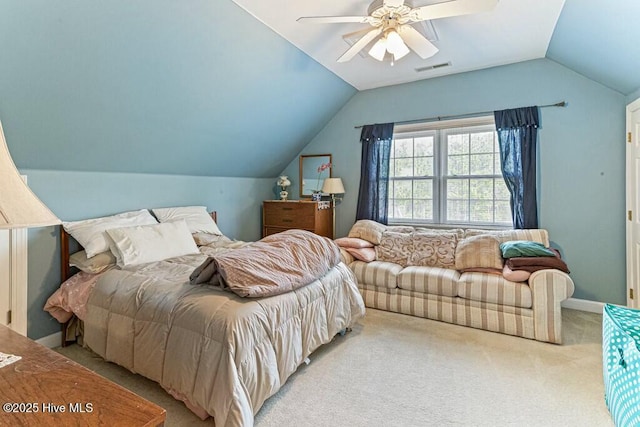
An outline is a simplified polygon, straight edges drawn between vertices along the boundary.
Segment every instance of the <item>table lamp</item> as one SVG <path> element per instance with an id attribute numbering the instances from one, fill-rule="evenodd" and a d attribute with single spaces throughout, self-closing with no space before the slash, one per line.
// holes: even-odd
<path id="1" fill-rule="evenodd" d="M 341 178 L 325 178 L 322 189 L 322 193 L 329 194 L 331 195 L 331 203 L 333 211 L 333 235 L 335 239 L 335 216 L 336 198 L 336 194 L 344 194 L 345 192 L 344 186 Z"/>
<path id="2" fill-rule="evenodd" d="M 2 124 L 0 122 L 0 230 L 17 229 L 24 229 L 30 227 L 40 227 L 60 224 L 60 220 L 45 206 L 26 184 L 17 169 L 10 155 L 3 132 Z M 11 316 L 7 322 L 10 328 L 23 335 L 27 335 L 27 319 L 23 309 L 27 309 L 27 287 L 21 285 L 27 281 L 25 270 L 24 277 L 20 279 L 10 278 L 9 292 L 11 293 L 10 314 L 15 309 L 21 311 L 15 316 Z M 17 241 L 22 241 L 22 237 L 16 237 Z M 24 237 L 26 241 L 26 232 Z"/>

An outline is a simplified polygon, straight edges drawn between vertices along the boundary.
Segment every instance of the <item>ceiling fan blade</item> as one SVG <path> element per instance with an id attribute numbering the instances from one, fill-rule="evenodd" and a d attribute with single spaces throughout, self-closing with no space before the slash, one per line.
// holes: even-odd
<path id="1" fill-rule="evenodd" d="M 434 4 L 416 8 L 412 11 L 420 21 L 425 20 L 430 20 L 444 18 L 464 15 L 484 12 L 492 10 L 498 2 L 498 0 L 453 0 L 447 2 Z"/>
<path id="2" fill-rule="evenodd" d="M 307 22 L 316 24 L 333 23 L 368 23 L 371 17 L 367 16 L 320 16 L 316 17 L 301 17 L 296 20 L 299 22 Z"/>
<path id="3" fill-rule="evenodd" d="M 398 28 L 399 33 L 406 45 L 419 55 L 423 59 L 430 58 L 440 50 L 414 28 L 410 25 L 403 25 Z"/>
<path id="4" fill-rule="evenodd" d="M 383 2 L 384 6 L 393 7 L 399 7 L 403 5 L 404 4 L 404 0 L 384 0 Z"/>
<path id="5" fill-rule="evenodd" d="M 360 39 L 343 54 L 336 62 L 344 62 L 348 61 L 354 57 L 361 50 L 380 34 L 382 33 L 382 28 L 378 27 L 370 31 L 366 34 Z"/>

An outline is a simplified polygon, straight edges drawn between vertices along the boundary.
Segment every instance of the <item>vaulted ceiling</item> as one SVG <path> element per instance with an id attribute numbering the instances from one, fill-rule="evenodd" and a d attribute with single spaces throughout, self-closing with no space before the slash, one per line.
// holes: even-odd
<path id="1" fill-rule="evenodd" d="M 398 61 L 391 75 L 387 65 L 359 56 L 335 69 L 335 60 L 348 45 L 339 38 L 344 29 L 332 28 L 340 48 L 323 59 L 276 28 L 248 6 L 274 9 L 282 21 L 304 15 L 356 13 L 366 7 L 369 1 L 195 0 L 180 3 L 173 0 L 81 0 L 0 0 L 0 115 L 10 150 L 18 168 L 245 177 L 276 177 L 360 88 L 365 88 L 408 81 Z M 640 88 L 640 57 L 635 46 L 640 30 L 626 18 L 640 15 L 640 2 L 625 0 L 500 0 L 494 12 L 433 22 L 442 53 L 454 65 L 442 73 L 460 72 L 545 56 L 627 96 Z M 314 28 L 314 43 L 331 47 L 336 40 L 322 35 Z M 415 74 L 415 62 L 405 61 L 416 79 L 438 76 L 441 72 Z M 495 56 L 501 47 L 509 47 L 509 57 Z M 416 6 L 436 0 L 415 0 Z M 359 75 L 370 83 L 359 84 Z"/>
<path id="2" fill-rule="evenodd" d="M 381 63 L 367 54 L 372 42 L 349 62 L 340 63 L 336 61 L 362 34 L 352 37 L 344 37 L 355 32 L 372 28 L 369 24 L 353 23 L 316 24 L 296 21 L 299 17 L 314 16 L 366 16 L 369 5 L 379 5 L 380 0 L 325 0 L 321 2 L 313 0 L 299 0 L 290 2 L 284 7 L 283 1 L 267 0 L 233 0 L 240 6 L 347 82 L 361 90 L 436 77 L 534 59 L 547 57 L 624 94 L 640 89 L 640 57 L 637 53 L 637 42 L 640 30 L 629 17 L 640 15 L 640 2 L 627 0 L 499 0 L 496 6 L 489 11 L 428 21 L 411 25 L 430 39 L 440 52 L 424 60 L 413 52 L 391 66 L 389 58 Z M 405 4 L 416 7 L 445 3 L 450 0 L 406 0 Z"/>

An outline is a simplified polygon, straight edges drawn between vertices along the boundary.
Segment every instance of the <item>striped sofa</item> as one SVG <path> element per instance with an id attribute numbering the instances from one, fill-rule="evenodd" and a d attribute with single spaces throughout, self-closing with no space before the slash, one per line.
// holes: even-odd
<path id="1" fill-rule="evenodd" d="M 430 266 L 402 265 L 401 261 L 393 262 L 378 260 L 367 262 L 356 259 L 349 253 L 342 249 L 343 259 L 356 275 L 361 293 L 367 307 L 390 311 L 553 343 L 561 343 L 561 302 L 574 294 L 574 284 L 569 275 L 559 270 L 549 269 L 536 271 L 524 282 L 509 281 L 499 275 L 475 271 L 458 271 L 453 265 L 446 268 Z M 548 232 L 544 229 L 495 231 L 485 230 L 456 230 L 458 250 L 466 239 L 480 235 L 492 235 L 502 242 L 512 240 L 531 240 L 549 246 Z M 369 230 L 363 231 L 362 221 L 358 221 L 350 233 L 350 237 L 364 238 L 377 244 L 381 243 L 379 236 L 372 236 Z M 406 227 L 389 227 L 376 223 L 377 231 L 372 234 L 395 232 L 412 232 Z M 376 254 L 382 253 L 381 246 L 376 246 Z M 452 231 L 430 230 L 431 233 Z"/>

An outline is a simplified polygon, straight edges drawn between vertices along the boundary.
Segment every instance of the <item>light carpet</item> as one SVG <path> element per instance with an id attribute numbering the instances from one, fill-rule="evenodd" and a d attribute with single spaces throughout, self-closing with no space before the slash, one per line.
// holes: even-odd
<path id="1" fill-rule="evenodd" d="M 367 308 L 367 316 L 344 337 L 338 337 L 312 354 L 310 364 L 301 366 L 277 394 L 268 399 L 256 416 L 256 426 L 551 426 L 613 426 L 603 398 L 601 339 L 602 315 L 563 309 L 563 345 L 556 345 Z M 102 359 L 77 345 L 56 349 L 61 353 L 167 409 L 167 426 L 213 426 L 212 419 L 202 422 L 179 402 L 169 396 L 156 384 Z"/>

